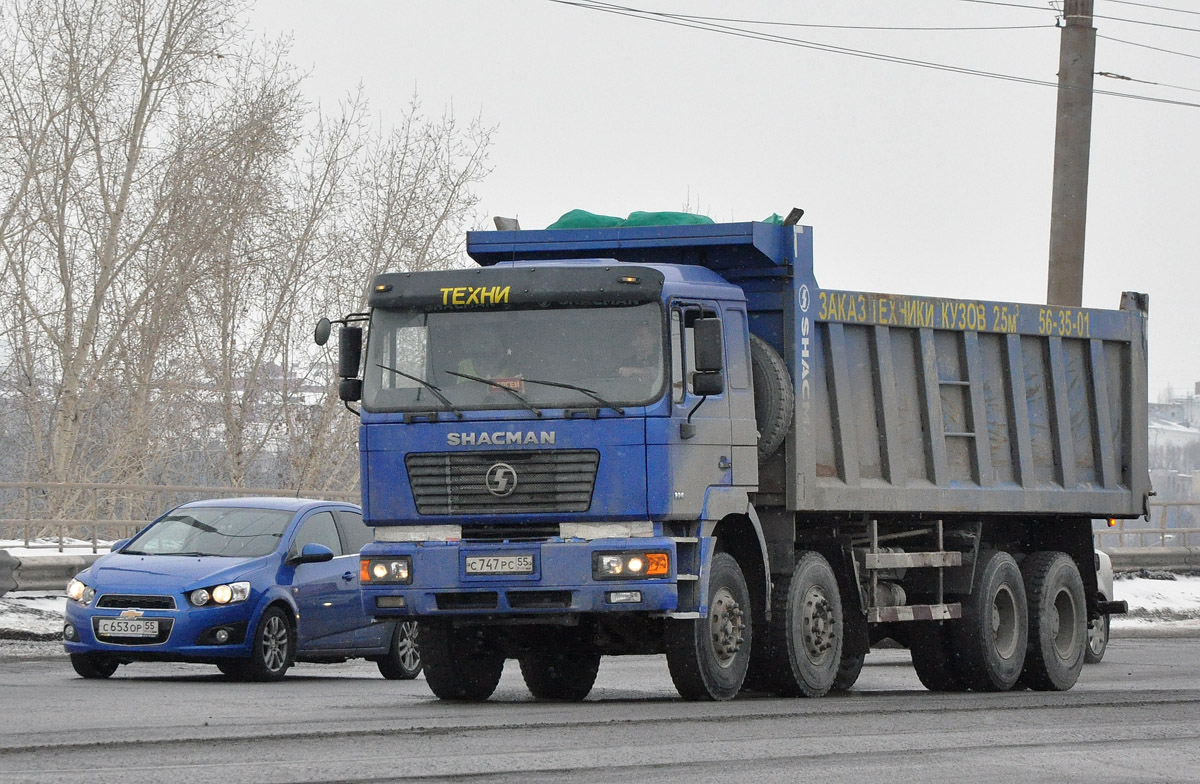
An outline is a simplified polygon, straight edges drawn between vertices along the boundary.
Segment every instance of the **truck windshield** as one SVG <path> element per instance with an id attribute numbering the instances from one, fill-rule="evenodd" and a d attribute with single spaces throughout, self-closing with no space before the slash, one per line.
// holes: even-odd
<path id="1" fill-rule="evenodd" d="M 658 399 L 664 390 L 665 366 L 663 311 L 658 303 L 629 306 L 514 310 L 477 312 L 433 312 L 375 309 L 372 314 L 364 373 L 363 405 L 369 412 L 535 408 L 584 408 L 642 405 Z"/>

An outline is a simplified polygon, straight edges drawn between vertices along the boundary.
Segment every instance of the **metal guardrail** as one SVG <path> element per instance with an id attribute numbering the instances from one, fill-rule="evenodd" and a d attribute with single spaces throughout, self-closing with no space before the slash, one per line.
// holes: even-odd
<path id="1" fill-rule="evenodd" d="M 183 502 L 204 498 L 227 498 L 247 496 L 301 497 L 359 502 L 359 491 L 332 491 L 313 488 L 242 488 L 195 485 L 144 485 L 96 483 L 0 482 L 0 540 L 20 541 L 25 548 L 64 551 L 68 548 L 85 547 L 96 553 L 106 550 L 109 542 L 130 536 L 163 513 Z M 55 517 L 51 511 L 56 508 L 71 508 L 74 519 Z"/>

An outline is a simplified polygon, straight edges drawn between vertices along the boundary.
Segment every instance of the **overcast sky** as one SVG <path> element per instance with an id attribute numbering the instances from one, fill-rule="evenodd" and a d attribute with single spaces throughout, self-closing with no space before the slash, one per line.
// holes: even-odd
<path id="1" fill-rule="evenodd" d="M 516 216 L 524 228 L 542 228 L 573 207 L 609 214 L 690 208 L 720 220 L 756 220 L 800 206 L 815 235 L 816 277 L 823 287 L 1037 303 L 1045 301 L 1056 95 L 1053 87 L 903 64 L 661 23 L 544 0 L 256 0 L 250 23 L 266 36 L 291 35 L 293 63 L 310 72 L 308 95 L 328 108 L 361 83 L 378 117 L 391 123 L 415 93 L 429 115 L 450 108 L 463 122 L 476 115 L 495 128 L 491 175 L 479 189 L 483 216 Z M 1187 394 L 1200 379 L 1200 333 L 1195 304 L 1200 288 L 1200 181 L 1200 107 L 1161 102 L 1200 103 L 1200 8 L 1192 0 L 1096 1 L 1097 69 L 1137 81 L 1097 77 L 1096 89 L 1151 97 L 1160 102 L 1096 95 L 1093 122 L 1084 306 L 1116 308 L 1123 289 L 1150 293 L 1150 399 L 1168 385 Z M 765 2 L 630 0 L 628 8 L 738 19 L 721 25 L 816 44 L 1054 84 L 1060 40 L 1055 11 L 1043 0 L 860 0 Z"/>

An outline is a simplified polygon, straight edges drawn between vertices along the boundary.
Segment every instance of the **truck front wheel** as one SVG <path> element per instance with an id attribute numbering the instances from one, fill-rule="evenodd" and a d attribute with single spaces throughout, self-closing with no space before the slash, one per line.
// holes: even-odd
<path id="1" fill-rule="evenodd" d="M 597 654 L 580 653 L 560 649 L 529 654 L 519 658 L 519 665 L 524 680 L 532 695 L 537 699 L 561 701 L 582 701 L 589 694 L 597 677 L 601 656 Z"/>
<path id="2" fill-rule="evenodd" d="M 728 700 L 737 695 L 747 672 L 752 640 L 751 608 L 749 592 L 741 568 L 729 553 L 719 552 L 713 555 L 709 570 L 708 591 L 708 618 L 669 622 L 666 639 L 666 657 L 673 683 L 681 696 L 689 700 Z"/>
<path id="3" fill-rule="evenodd" d="M 419 637 L 426 681 L 434 695 L 443 700 L 458 701 L 484 701 L 491 696 L 499 682 L 504 663 L 503 655 L 489 649 L 484 639 L 474 630 L 453 627 L 449 621 L 433 619 L 419 621 Z"/>
<path id="4" fill-rule="evenodd" d="M 1087 622 L 1083 583 L 1074 561 L 1062 552 L 1038 552 L 1027 557 L 1021 567 L 1029 609 L 1028 651 L 1021 680 L 1029 688 L 1042 691 L 1071 689 L 1082 669 L 1087 643 Z"/>

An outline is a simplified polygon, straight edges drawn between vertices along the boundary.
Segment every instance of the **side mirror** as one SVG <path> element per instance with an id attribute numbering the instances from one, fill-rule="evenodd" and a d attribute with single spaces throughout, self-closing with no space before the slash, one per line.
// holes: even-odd
<path id="1" fill-rule="evenodd" d="M 327 343 L 331 333 L 331 323 L 328 318 L 322 317 L 318 322 L 314 331 L 314 341 L 316 345 L 323 346 Z"/>
<path id="2" fill-rule="evenodd" d="M 723 370 L 723 347 L 722 324 L 719 318 L 700 318 L 693 323 L 695 355 L 694 370 L 703 373 Z"/>
<path id="3" fill-rule="evenodd" d="M 338 375 L 345 379 L 358 378 L 362 352 L 363 332 L 362 327 L 345 326 L 340 329 L 339 339 Z"/>
<path id="4" fill-rule="evenodd" d="M 110 552 L 117 552 L 125 546 L 129 541 L 128 537 L 127 539 L 122 539 L 112 542 L 110 546 Z"/>
<path id="5" fill-rule="evenodd" d="M 344 378 L 339 382 L 338 391 L 339 399 L 345 402 L 353 402 L 361 400 L 362 396 L 362 380 L 357 378 Z"/>
<path id="6" fill-rule="evenodd" d="M 696 395 L 703 396 L 713 396 L 722 394 L 724 391 L 723 374 L 719 371 L 714 371 L 710 372 L 698 372 L 693 374 L 692 381 L 693 390 Z"/>
<path id="7" fill-rule="evenodd" d="M 317 543 L 309 543 L 304 545 L 299 554 L 293 555 L 288 559 L 288 563 L 292 565 L 297 565 L 305 563 L 312 563 L 327 562 L 333 559 L 334 556 L 332 550 L 327 546 Z"/>

